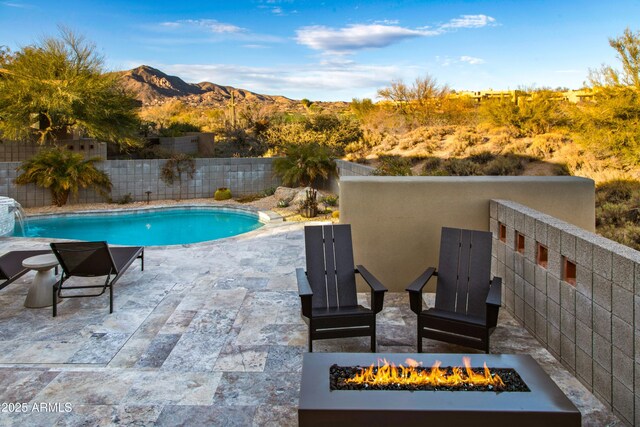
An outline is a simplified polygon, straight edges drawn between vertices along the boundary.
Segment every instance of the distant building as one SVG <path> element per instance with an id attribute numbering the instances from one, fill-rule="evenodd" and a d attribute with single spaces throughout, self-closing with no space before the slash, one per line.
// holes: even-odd
<path id="1" fill-rule="evenodd" d="M 492 99 L 505 99 L 518 104 L 523 99 L 529 98 L 531 95 L 525 91 L 517 90 L 498 91 L 492 90 L 488 90 L 486 91 L 463 91 L 453 94 L 454 97 L 468 97 L 472 99 L 477 103 Z"/>
<path id="2" fill-rule="evenodd" d="M 496 99 L 505 99 L 518 104 L 524 100 L 528 99 L 536 95 L 520 90 L 511 90 L 503 91 L 488 90 L 484 91 L 463 91 L 457 92 L 451 95 L 453 97 L 467 97 L 473 99 L 477 104 L 487 100 Z M 581 89 L 579 90 L 572 90 L 561 92 L 557 92 L 557 99 L 575 103 L 593 100 L 595 93 L 592 89 Z"/>

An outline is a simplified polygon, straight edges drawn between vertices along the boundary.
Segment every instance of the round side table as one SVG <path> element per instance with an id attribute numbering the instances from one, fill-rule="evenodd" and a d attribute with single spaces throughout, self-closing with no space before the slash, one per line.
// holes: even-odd
<path id="1" fill-rule="evenodd" d="M 58 259 L 52 254 L 36 255 L 26 259 L 22 263 L 24 267 L 37 271 L 27 295 L 24 306 L 28 308 L 36 308 L 47 307 L 53 305 L 52 289 L 57 280 L 53 270 L 54 267 L 58 265 Z"/>

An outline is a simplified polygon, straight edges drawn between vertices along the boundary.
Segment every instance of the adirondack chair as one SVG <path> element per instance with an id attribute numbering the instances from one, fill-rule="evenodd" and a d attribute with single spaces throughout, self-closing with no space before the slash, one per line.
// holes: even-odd
<path id="1" fill-rule="evenodd" d="M 462 345 L 482 350 L 489 354 L 489 337 L 497 325 L 498 312 L 501 305 L 501 278 L 497 277 L 490 279 L 492 234 L 489 232 L 459 229 L 443 227 L 442 231 L 438 271 L 430 267 L 405 289 L 409 292 L 411 310 L 418 315 L 417 328 L 418 352 L 422 352 L 422 338 L 428 338 Z M 435 308 L 423 309 L 422 289 L 430 278 L 437 276 Z"/>
<path id="2" fill-rule="evenodd" d="M 354 267 L 350 224 L 339 225 L 311 226 L 305 227 L 306 272 L 301 268 L 296 269 L 297 278 L 303 318 L 309 327 L 308 343 L 309 352 L 313 352 L 313 340 L 322 339 L 365 336 L 371 336 L 371 351 L 376 352 L 376 314 L 382 310 L 384 294 L 387 290 L 370 272 L 360 265 Z M 371 309 L 357 304 L 355 273 L 359 273 L 371 289 Z"/>

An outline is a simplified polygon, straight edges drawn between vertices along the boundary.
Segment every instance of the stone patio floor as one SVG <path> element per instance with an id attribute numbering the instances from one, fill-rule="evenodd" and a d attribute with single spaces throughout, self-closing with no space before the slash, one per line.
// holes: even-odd
<path id="1" fill-rule="evenodd" d="M 59 306 L 58 318 L 51 317 L 51 308 L 29 309 L 22 307 L 33 272 L 26 275 L 0 292 L 0 425 L 43 426 L 149 425 L 280 426 L 297 425 L 297 407 L 302 356 L 306 349 L 307 328 L 300 318 L 294 268 L 304 266 L 303 224 L 283 222 L 234 238 L 185 246 L 146 248 L 144 272 L 136 261 L 115 286 L 115 313 L 108 314 L 108 296 L 65 300 Z M 533 356 L 583 413 L 583 425 L 623 425 L 522 327 L 502 309 L 498 327 L 492 337 L 492 353 L 525 353 Z M 378 352 L 415 352 L 415 315 L 409 310 L 408 297 L 403 293 L 388 293 L 384 309 L 378 316 Z M 313 350 L 327 352 L 368 352 L 368 338 L 316 341 Z M 47 239 L 0 238 L 0 252 L 46 246 Z M 425 352 L 458 353 L 470 352 L 466 348 L 425 340 Z M 20 403 L 21 413 L 12 404 Z M 358 296 L 366 303 L 366 293 Z"/>

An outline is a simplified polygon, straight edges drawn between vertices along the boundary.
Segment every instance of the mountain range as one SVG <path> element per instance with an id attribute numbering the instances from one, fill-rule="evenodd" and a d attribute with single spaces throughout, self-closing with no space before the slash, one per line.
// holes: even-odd
<path id="1" fill-rule="evenodd" d="M 236 103 L 257 103 L 276 104 L 284 107 L 298 102 L 282 96 L 276 96 L 259 94 L 250 91 L 229 86 L 224 86 L 209 82 L 194 83 L 188 83 L 176 76 L 170 76 L 159 70 L 149 66 L 143 65 L 131 70 L 119 72 L 121 83 L 124 88 L 134 93 L 136 98 L 142 102 L 143 106 L 160 105 L 172 100 L 179 100 L 189 105 L 217 107 L 229 104 L 232 94 Z"/>

